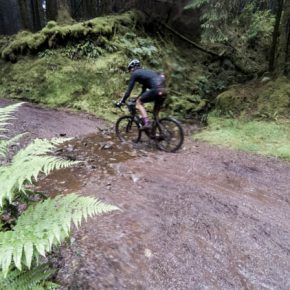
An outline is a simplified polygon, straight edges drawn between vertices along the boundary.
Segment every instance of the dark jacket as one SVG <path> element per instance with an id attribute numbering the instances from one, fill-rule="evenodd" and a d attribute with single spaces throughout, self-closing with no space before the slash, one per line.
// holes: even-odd
<path id="1" fill-rule="evenodd" d="M 145 89 L 159 89 L 163 80 L 159 74 L 151 70 L 142 69 L 140 68 L 141 69 L 136 69 L 131 75 L 131 76 L 127 90 L 123 98 L 123 101 L 127 101 L 126 100 L 130 95 L 134 87 L 136 81 L 137 82 L 139 83 L 143 86 L 141 94 L 147 90 Z"/>

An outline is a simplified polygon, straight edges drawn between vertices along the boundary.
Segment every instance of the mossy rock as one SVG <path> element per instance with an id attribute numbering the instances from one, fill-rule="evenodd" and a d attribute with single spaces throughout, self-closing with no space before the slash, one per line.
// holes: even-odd
<path id="1" fill-rule="evenodd" d="M 216 101 L 216 110 L 219 110 L 225 113 L 231 112 L 234 113 L 238 113 L 244 110 L 248 106 L 247 103 L 249 100 L 250 96 L 241 88 L 237 86 L 233 87 L 217 96 Z"/>
<path id="2" fill-rule="evenodd" d="M 289 116 L 290 110 L 290 85 L 289 80 L 285 77 L 281 77 L 276 80 L 270 82 L 266 84 L 262 92 L 259 94 L 257 102 L 258 104 L 258 112 L 265 112 L 271 115 L 280 115 Z"/>

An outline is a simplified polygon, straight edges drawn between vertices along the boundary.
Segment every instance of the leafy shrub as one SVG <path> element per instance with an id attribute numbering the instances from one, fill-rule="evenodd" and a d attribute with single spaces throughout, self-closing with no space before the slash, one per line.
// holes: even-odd
<path id="1" fill-rule="evenodd" d="M 273 30 L 275 20 L 275 16 L 268 10 L 255 10 L 255 5 L 251 4 L 246 5 L 241 14 L 239 19 L 240 25 L 246 28 L 246 32 L 244 36 L 247 41 L 252 44 L 259 39 L 264 39 L 264 41 L 270 42 Z"/>
<path id="2" fill-rule="evenodd" d="M 202 42 L 207 43 L 224 43 L 230 41 L 237 36 L 237 31 L 232 31 L 232 27 L 234 27 L 238 30 L 238 34 L 242 33 L 242 38 L 246 38 L 250 42 L 255 40 L 258 38 L 264 38 L 269 39 L 273 30 L 275 16 L 268 10 L 260 10 L 257 6 L 257 1 L 251 1 L 250 3 L 244 2 L 244 4 L 238 1 L 225 1 L 203 0 L 191 0 L 190 4 L 185 7 L 187 9 L 201 9 L 201 15 L 200 19 L 202 23 L 201 26 L 203 30 L 202 35 Z"/>

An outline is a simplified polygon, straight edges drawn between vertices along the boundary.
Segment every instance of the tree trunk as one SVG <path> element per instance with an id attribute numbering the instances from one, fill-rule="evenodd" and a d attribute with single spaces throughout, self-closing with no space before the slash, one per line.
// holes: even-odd
<path id="1" fill-rule="evenodd" d="M 26 0 L 18 0 L 18 4 L 19 6 L 21 19 L 22 21 L 22 25 L 23 29 L 30 30 L 32 30 L 31 16 L 30 9 L 30 3 Z"/>
<path id="2" fill-rule="evenodd" d="M 11 0 L 9 1 L 0 1 L 0 12 L 1 10 L 0 17 L 0 34 L 6 35 L 6 34 L 10 35 L 11 34 L 17 33 L 22 27 L 20 15 L 19 8 L 17 0 Z"/>
<path id="3" fill-rule="evenodd" d="M 47 0 L 46 3 L 46 13 L 47 21 L 54 20 L 54 22 L 57 18 L 57 0 Z"/>
<path id="4" fill-rule="evenodd" d="M 280 74 L 285 72 L 285 66 L 288 58 L 289 44 L 289 39 L 290 35 L 289 31 L 290 21 L 290 0 L 285 0 L 284 4 L 283 11 L 280 28 L 279 44 L 277 50 L 276 62 L 275 71 L 276 74 Z"/>
<path id="5" fill-rule="evenodd" d="M 284 0 L 279 0 L 276 14 L 276 18 L 275 23 L 272 40 L 272 44 L 270 53 L 269 70 L 271 72 L 273 72 L 275 68 L 276 53 L 279 35 L 279 32 L 281 19 L 283 8 Z"/>
<path id="6" fill-rule="evenodd" d="M 66 0 L 57 0 L 57 22 L 61 24 L 71 24 L 73 21 L 71 13 L 71 8 L 70 10 L 71 5 L 68 2 L 70 1 Z"/>
<path id="7" fill-rule="evenodd" d="M 33 27 L 33 31 L 37 31 L 41 29 L 41 11 L 40 13 L 41 7 L 40 0 L 31 0 L 31 5 L 32 17 Z"/>

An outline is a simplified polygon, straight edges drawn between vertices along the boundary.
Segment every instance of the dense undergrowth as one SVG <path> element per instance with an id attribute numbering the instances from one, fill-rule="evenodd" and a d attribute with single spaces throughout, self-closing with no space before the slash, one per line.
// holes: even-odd
<path id="1" fill-rule="evenodd" d="M 37 33 L 22 32 L 12 37 L 0 37 L 0 97 L 21 99 L 43 104 L 53 107 L 62 107 L 89 112 L 112 121 L 117 117 L 112 101 L 118 101 L 126 89 L 129 76 L 126 68 L 129 60 L 136 57 L 140 59 L 144 66 L 166 74 L 169 96 L 165 107 L 166 114 L 174 115 L 184 120 L 195 118 L 206 120 L 209 111 L 220 118 L 211 119 L 210 124 L 214 121 L 218 122 L 220 137 L 223 129 L 228 132 L 228 117 L 240 119 L 241 126 L 234 126 L 238 130 L 245 124 L 244 120 L 253 120 L 276 121 L 289 116 L 290 110 L 290 90 L 289 79 L 285 77 L 274 79 L 257 76 L 267 67 L 267 47 L 269 47 L 269 32 L 272 24 L 261 28 L 260 18 L 265 22 L 265 16 L 257 15 L 248 22 L 253 24 L 246 26 L 246 11 L 236 22 L 235 26 L 228 30 L 229 38 L 235 46 L 235 60 L 238 64 L 240 56 L 243 68 L 247 67 L 251 73 L 256 71 L 256 80 L 245 83 L 249 76 L 237 69 L 230 59 L 216 59 L 178 42 L 164 31 L 160 35 L 157 28 L 153 36 L 143 27 L 143 15 L 134 11 L 115 16 L 100 17 L 86 22 L 60 26 L 54 22 L 49 22 L 43 30 Z M 229 144 L 228 138 L 213 139 L 211 126 L 209 131 L 205 131 L 202 138 L 218 143 Z M 284 126 L 259 122 L 259 126 L 272 129 L 275 135 L 276 126 Z M 136 96 L 142 89 L 137 85 L 132 94 Z M 233 37 L 232 30 L 238 31 L 239 37 Z M 271 15 L 266 15 L 270 24 Z M 235 138 L 240 138 L 237 133 Z"/>
<path id="2" fill-rule="evenodd" d="M 61 106 L 93 113 L 110 120 L 114 119 L 115 113 L 111 102 L 119 99 L 126 89 L 129 76 L 126 69 L 129 60 L 134 57 L 140 58 L 144 66 L 161 72 L 165 72 L 169 89 L 169 97 L 166 106 L 167 113 L 172 114 L 184 119 L 195 117 L 204 113 L 210 108 L 214 96 L 237 78 L 243 78 L 244 76 L 228 68 L 222 69 L 228 65 L 215 61 L 208 60 L 208 56 L 176 43 L 170 36 L 148 35 L 142 25 L 142 15 L 136 12 L 130 12 L 117 16 L 101 17 L 82 23 L 64 26 L 60 26 L 53 22 L 49 22 L 43 30 L 35 34 L 23 31 L 10 39 L 2 39 L 0 46 L 2 58 L 0 72 L 0 97 L 16 98 L 58 107 Z M 141 88 L 137 87 L 132 95 L 138 94 Z"/>
<path id="3" fill-rule="evenodd" d="M 1 38 L 0 45 L 0 51 L 2 58 L 0 72 L 0 97 L 16 98 L 44 104 L 54 107 L 66 107 L 93 113 L 110 120 L 114 120 L 115 114 L 112 102 L 119 99 L 125 91 L 129 77 L 126 68 L 128 61 L 134 57 L 140 58 L 144 66 L 159 71 L 165 72 L 169 91 L 169 97 L 166 106 L 167 113 L 175 115 L 182 119 L 199 117 L 204 120 L 209 110 L 213 109 L 216 103 L 215 96 L 234 83 L 243 82 L 247 79 L 247 75 L 237 71 L 229 59 L 213 59 L 207 55 L 180 44 L 169 35 L 163 32 L 162 38 L 158 33 L 158 28 L 154 35 L 148 35 L 143 26 L 143 17 L 141 13 L 133 11 L 119 15 L 100 17 L 84 22 L 61 26 L 54 22 L 50 22 L 39 33 L 32 33 L 24 31 L 10 38 Z M 235 105 L 240 106 L 240 98 L 234 88 L 218 97 L 217 108 L 222 111 L 236 113 Z M 242 47 L 247 47 L 247 41 L 259 41 L 261 32 L 253 37 L 248 37 Z M 137 95 L 141 89 L 137 87 L 132 95 Z M 250 102 L 242 102 L 244 106 Z M 265 113 L 264 107 L 260 112 Z"/>

